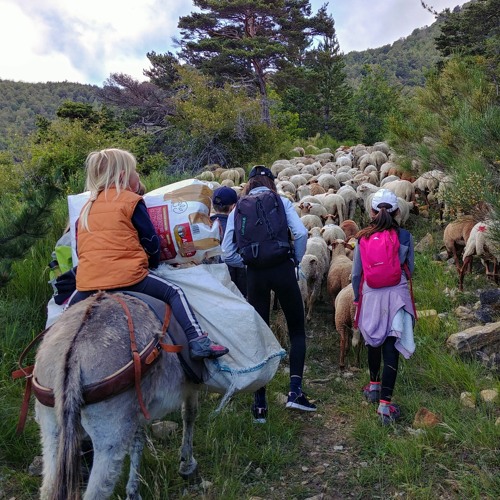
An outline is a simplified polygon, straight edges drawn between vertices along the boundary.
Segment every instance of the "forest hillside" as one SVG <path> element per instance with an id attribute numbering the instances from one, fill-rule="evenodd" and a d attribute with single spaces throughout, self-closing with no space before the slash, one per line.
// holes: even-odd
<path id="1" fill-rule="evenodd" d="M 53 82 L 37 83 L 17 82 L 0 79 L 0 150 L 8 149 L 8 137 L 25 136 L 36 129 L 36 117 L 40 115 L 50 120 L 55 119 L 58 108 L 66 101 L 90 104 L 99 103 L 98 91 L 100 87 L 70 82 Z M 435 46 L 434 37 L 440 34 L 440 19 L 430 26 L 415 29 L 410 35 L 378 48 L 351 52 L 344 55 L 345 71 L 348 83 L 353 87 L 358 87 L 367 66 L 379 65 L 385 71 L 388 79 L 395 83 L 410 87 L 423 86 L 425 82 L 425 72 L 434 67 L 441 57 Z"/>

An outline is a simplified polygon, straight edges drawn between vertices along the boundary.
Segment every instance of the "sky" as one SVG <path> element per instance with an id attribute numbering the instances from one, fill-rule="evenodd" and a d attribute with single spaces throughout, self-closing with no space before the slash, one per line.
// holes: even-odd
<path id="1" fill-rule="evenodd" d="M 77 82 L 102 86 L 111 73 L 125 73 L 140 81 L 145 80 L 143 69 L 150 67 L 146 52 L 163 53 L 176 50 L 171 39 L 180 35 L 177 26 L 179 18 L 194 11 L 193 2 L 184 0 L 0 0 L 0 18 L 2 22 L 0 33 L 0 79 L 29 82 Z M 317 0 L 311 0 L 312 11 L 316 12 L 323 4 L 328 3 L 327 11 L 333 15 L 340 49 L 343 53 L 380 47 L 407 36 L 415 29 L 431 25 L 435 18 L 421 6 L 420 0 Z M 465 3 L 458 0 L 425 0 L 439 12 Z"/>

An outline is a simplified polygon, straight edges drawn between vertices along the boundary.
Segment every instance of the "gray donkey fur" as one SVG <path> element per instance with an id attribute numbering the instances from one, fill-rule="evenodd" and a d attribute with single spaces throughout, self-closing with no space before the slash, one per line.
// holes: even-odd
<path id="1" fill-rule="evenodd" d="M 82 386 L 104 379 L 122 367 L 131 360 L 129 333 L 126 316 L 121 306 L 106 293 L 100 293 L 70 307 L 48 331 L 39 348 L 36 356 L 34 376 L 40 385 L 54 389 L 55 407 L 51 408 L 36 402 L 36 417 L 40 426 L 43 451 L 43 482 L 40 493 L 42 500 L 72 500 L 80 497 L 80 459 L 81 439 L 85 432 L 92 439 L 94 454 L 93 465 L 83 500 L 107 499 L 111 496 L 120 473 L 125 455 L 130 454 L 130 470 L 126 491 L 128 499 L 139 499 L 139 466 L 145 439 L 144 426 L 147 422 L 141 412 L 134 387 L 96 404 L 82 405 Z M 160 359 L 144 378 L 141 384 L 145 404 L 153 420 L 182 407 L 183 427 L 183 440 L 180 452 L 180 474 L 186 478 L 196 473 L 197 463 L 192 453 L 193 431 L 198 402 L 197 387 L 187 381 L 176 354 L 163 352 Z M 134 319 L 134 328 L 139 353 L 156 333 L 160 334 L 161 324 L 147 305 L 134 297 L 118 294 L 127 304 Z"/>

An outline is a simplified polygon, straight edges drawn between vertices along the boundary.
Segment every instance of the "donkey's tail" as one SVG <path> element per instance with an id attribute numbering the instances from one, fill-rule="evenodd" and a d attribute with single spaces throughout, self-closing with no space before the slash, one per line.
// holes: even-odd
<path id="1" fill-rule="evenodd" d="M 54 384 L 60 389 L 55 391 L 55 407 L 60 430 L 56 469 L 56 482 L 54 490 L 54 500 L 80 499 L 80 470 L 81 426 L 82 386 L 80 365 L 77 352 L 75 352 L 75 342 L 78 332 L 71 343 L 66 355 L 63 373 L 61 373 L 61 380 Z"/>

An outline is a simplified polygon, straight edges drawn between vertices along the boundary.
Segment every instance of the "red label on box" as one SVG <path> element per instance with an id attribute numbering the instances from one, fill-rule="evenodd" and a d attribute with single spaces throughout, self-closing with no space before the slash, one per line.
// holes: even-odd
<path id="1" fill-rule="evenodd" d="M 184 223 L 175 226 L 173 232 L 175 236 L 179 250 L 180 254 L 184 257 L 191 257 L 196 254 L 196 250 L 194 246 L 190 225 L 189 223 Z"/>
<path id="2" fill-rule="evenodd" d="M 170 230 L 169 223 L 168 208 L 166 204 L 165 206 L 148 207 L 148 212 L 153 224 L 160 239 L 160 243 L 161 251 L 160 260 L 165 260 L 167 261 L 175 258 L 177 254 Z"/>

